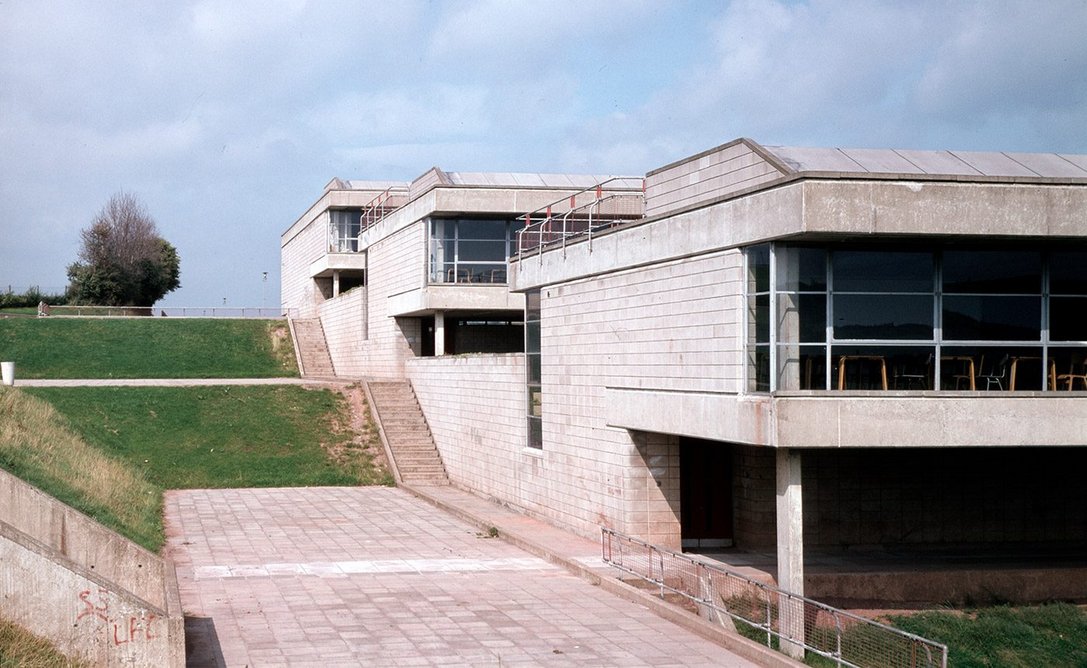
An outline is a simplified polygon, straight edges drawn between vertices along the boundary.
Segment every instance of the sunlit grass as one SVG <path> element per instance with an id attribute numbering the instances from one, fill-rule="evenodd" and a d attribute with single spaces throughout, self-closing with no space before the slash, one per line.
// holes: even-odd
<path id="1" fill-rule="evenodd" d="M 160 488 L 147 481 L 142 471 L 90 444 L 74 430 L 66 419 L 47 402 L 16 389 L 0 389 L 0 466 L 73 507 L 94 517 L 102 523 L 128 536 L 135 541 L 152 549 L 158 549 L 163 539 L 161 517 L 162 492 Z"/>
<path id="2" fill-rule="evenodd" d="M 221 378 L 297 376 L 297 367 L 286 321 L 275 320 L 146 318 L 94 318 L 51 317 L 47 318 L 0 318 L 0 360 L 16 362 L 16 378 Z"/>
<path id="3" fill-rule="evenodd" d="M 0 619 L 0 668 L 86 668 L 88 664 L 71 659 L 57 652 L 50 642 L 13 623 Z"/>

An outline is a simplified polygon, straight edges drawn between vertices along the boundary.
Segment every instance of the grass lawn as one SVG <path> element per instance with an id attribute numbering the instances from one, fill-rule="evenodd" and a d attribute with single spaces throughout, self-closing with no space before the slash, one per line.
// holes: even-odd
<path id="1" fill-rule="evenodd" d="M 375 466 L 372 455 L 381 448 L 374 433 L 359 435 L 353 432 L 344 396 L 329 390 L 309 390 L 296 386 L 217 386 L 188 388 L 136 387 L 25 388 L 0 391 L 0 412 L 18 416 L 32 409 L 40 411 L 21 420 L 23 428 L 0 429 L 0 465 L 156 552 L 164 542 L 161 515 L 162 489 L 392 484 L 389 472 Z M 43 445 L 28 443 L 46 428 L 58 430 L 55 439 L 68 439 L 49 456 L 40 455 Z M 133 491 L 118 498 L 98 498 L 95 494 L 121 488 L 122 477 Z M 88 450 L 98 458 L 89 462 L 68 460 L 75 449 Z M 94 470 L 118 465 L 120 469 L 99 475 Z M 71 482 L 81 476 L 92 476 L 86 483 Z"/>
<path id="2" fill-rule="evenodd" d="M 1034 607 L 1017 607 L 1003 606 L 964 612 L 927 612 L 890 618 L 895 627 L 949 645 L 949 668 L 993 667 L 1030 668 L 1044 666 L 1052 668 L 1082 668 L 1087 666 L 1087 612 L 1083 608 L 1068 604 L 1051 604 Z"/>
<path id="3" fill-rule="evenodd" d="M 49 641 L 39 637 L 13 623 L 0 619 L 0 668 L 19 667 L 32 668 L 80 668 L 90 665 L 67 658 L 58 652 Z"/>
<path id="4" fill-rule="evenodd" d="M 57 317 L 53 318 L 0 318 L 0 361 L 16 361 L 16 378 L 221 378 L 297 376 L 297 370 L 287 324 L 278 320 L 136 318 L 111 319 Z"/>

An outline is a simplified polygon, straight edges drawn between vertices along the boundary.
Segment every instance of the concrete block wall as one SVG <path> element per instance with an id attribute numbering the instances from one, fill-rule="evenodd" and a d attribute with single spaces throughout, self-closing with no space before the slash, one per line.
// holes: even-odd
<path id="1" fill-rule="evenodd" d="M 733 455 L 733 480 L 734 544 L 743 549 L 772 549 L 776 544 L 776 463 L 775 450 L 767 447 L 732 445 Z"/>
<path id="2" fill-rule="evenodd" d="M 533 485 L 531 471 L 538 455 L 526 452 L 525 371 L 523 354 L 480 354 L 411 359 L 407 364 L 407 372 L 427 420 L 451 481 L 463 487 L 522 506 L 526 505 L 522 499 L 524 485 Z"/>
<path id="3" fill-rule="evenodd" d="M 310 265 L 328 252 L 329 214 L 325 212 L 300 227 L 292 230 L 293 234 L 289 239 L 285 239 L 281 248 L 281 303 L 284 308 L 298 308 L 297 316 L 302 318 L 313 317 L 317 314 L 317 305 L 323 298 L 309 274 Z"/>
<path id="4" fill-rule="evenodd" d="M 325 331 L 326 341 L 338 374 L 342 376 L 365 376 L 373 378 L 405 378 L 404 363 L 415 356 L 413 349 L 418 347 L 420 334 L 418 320 L 413 318 L 391 318 L 387 316 L 388 296 L 420 288 L 424 285 L 427 247 L 424 222 L 418 221 L 369 246 L 367 284 L 321 304 L 318 310 Z"/>
<path id="5" fill-rule="evenodd" d="M 645 203 L 647 216 L 659 215 L 737 192 L 782 177 L 782 173 L 744 142 L 733 142 L 651 172 L 646 177 Z"/>
<path id="6" fill-rule="evenodd" d="M 138 665 L 183 666 L 185 661 L 184 624 L 177 584 L 171 564 L 6 472 L 0 470 L 0 564 L 0 615 L 52 640 L 66 655 L 82 657 L 95 665 Z"/>

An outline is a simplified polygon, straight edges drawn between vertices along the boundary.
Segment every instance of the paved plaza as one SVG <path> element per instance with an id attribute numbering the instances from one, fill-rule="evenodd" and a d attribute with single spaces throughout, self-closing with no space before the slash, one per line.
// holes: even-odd
<path id="1" fill-rule="evenodd" d="M 751 666 L 756 665 L 705 639 L 599 587 L 394 487 L 172 491 L 166 496 L 167 552 L 176 564 L 187 628 L 189 665 L 262 666 L 525 666 L 548 665 L 607 666 Z M 602 568 L 598 548 L 576 558 L 590 567 Z"/>

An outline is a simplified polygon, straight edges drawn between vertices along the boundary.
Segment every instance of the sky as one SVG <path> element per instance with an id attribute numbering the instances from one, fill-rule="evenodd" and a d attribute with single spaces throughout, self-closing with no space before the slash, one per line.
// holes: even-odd
<path id="1" fill-rule="evenodd" d="M 160 231 L 180 252 L 182 287 L 159 302 L 160 306 L 278 306 L 280 235 L 317 199 L 330 179 L 410 180 L 435 165 L 445 170 L 639 174 L 743 136 L 770 145 L 1087 153 L 1087 0 L 911 0 L 576 1 L 275 0 L 206 2 L 0 0 L 0 289 L 64 291 L 67 266 L 78 258 L 81 232 L 114 193 L 129 192 L 145 203 Z"/>

